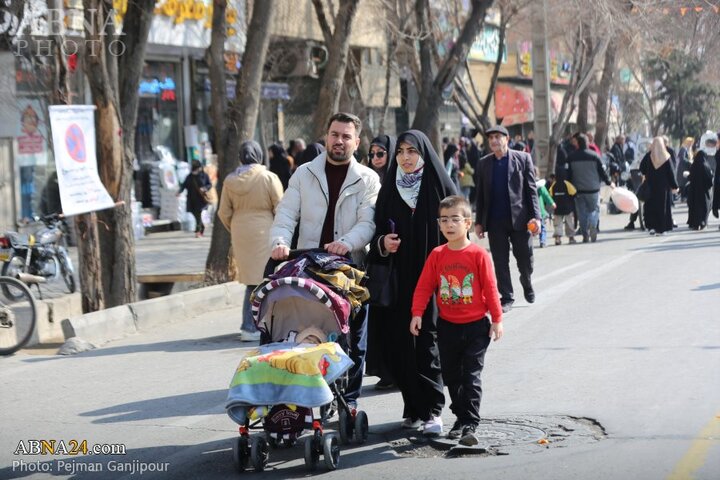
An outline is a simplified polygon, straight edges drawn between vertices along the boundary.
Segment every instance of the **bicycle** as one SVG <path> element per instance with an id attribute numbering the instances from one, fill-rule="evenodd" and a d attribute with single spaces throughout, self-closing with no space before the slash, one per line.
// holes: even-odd
<path id="1" fill-rule="evenodd" d="M 34 332 L 37 319 L 37 306 L 33 295 L 28 287 L 22 282 L 12 277 L 0 276 L 0 289 L 4 294 L 0 296 L 0 355 L 9 355 L 20 349 L 29 341 Z"/>

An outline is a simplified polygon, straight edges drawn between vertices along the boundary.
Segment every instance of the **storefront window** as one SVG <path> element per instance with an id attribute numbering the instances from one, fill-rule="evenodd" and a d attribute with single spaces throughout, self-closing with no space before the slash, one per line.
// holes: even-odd
<path id="1" fill-rule="evenodd" d="M 138 110 L 136 132 L 136 153 L 140 162 L 155 160 L 153 148 L 157 146 L 163 146 L 169 149 L 173 156 L 177 159 L 183 159 L 179 132 L 180 126 L 180 108 L 179 97 L 181 89 L 180 78 L 180 65 L 177 63 L 148 61 L 145 66 L 139 88 L 140 97 Z"/>

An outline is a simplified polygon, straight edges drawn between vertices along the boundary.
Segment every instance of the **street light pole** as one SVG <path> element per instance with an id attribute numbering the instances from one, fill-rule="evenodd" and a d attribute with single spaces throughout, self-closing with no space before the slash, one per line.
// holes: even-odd
<path id="1" fill-rule="evenodd" d="M 533 4 L 532 23 L 532 63 L 533 73 L 532 77 L 534 101 L 533 105 L 535 142 L 534 147 L 534 163 L 539 169 L 542 177 L 546 174 L 550 164 L 549 153 L 550 138 L 552 131 L 552 123 L 550 103 L 550 82 L 549 61 L 547 49 L 546 18 L 547 0 L 535 0 Z"/>

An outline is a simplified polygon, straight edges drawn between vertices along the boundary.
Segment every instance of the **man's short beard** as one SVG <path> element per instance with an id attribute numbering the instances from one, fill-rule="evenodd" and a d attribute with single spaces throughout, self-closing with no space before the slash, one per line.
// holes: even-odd
<path id="1" fill-rule="evenodd" d="M 332 150 L 328 150 L 328 155 L 330 159 L 336 162 L 344 162 L 348 161 L 352 157 L 352 153 L 347 153 L 340 156 L 335 156 L 337 155 L 333 154 Z"/>

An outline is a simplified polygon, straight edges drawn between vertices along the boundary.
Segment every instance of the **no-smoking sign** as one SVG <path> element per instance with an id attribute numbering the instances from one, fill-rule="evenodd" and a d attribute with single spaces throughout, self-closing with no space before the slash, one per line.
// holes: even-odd
<path id="1" fill-rule="evenodd" d="M 82 129 L 76 124 L 71 124 L 67 129 L 65 135 L 65 142 L 68 153 L 73 160 L 80 163 L 84 163 L 87 159 L 84 135 Z"/>

